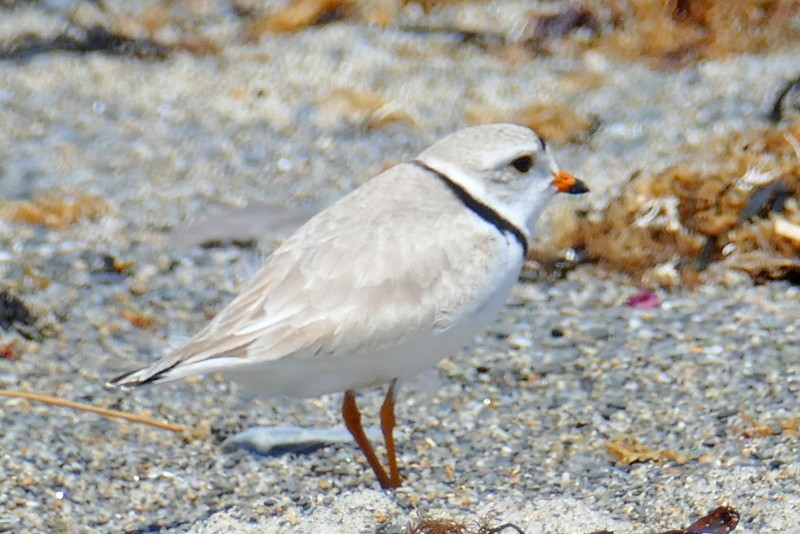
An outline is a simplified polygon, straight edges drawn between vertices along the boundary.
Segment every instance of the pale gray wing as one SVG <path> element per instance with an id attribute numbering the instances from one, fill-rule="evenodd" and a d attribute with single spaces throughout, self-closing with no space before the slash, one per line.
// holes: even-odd
<path id="1" fill-rule="evenodd" d="M 439 179 L 418 166 L 405 164 L 390 169 L 312 218 L 275 251 L 238 297 L 188 343 L 143 373 L 129 375 L 115 385 L 126 385 L 125 381 L 149 382 L 167 380 L 242 363 L 264 362 L 284 358 L 305 358 L 386 348 L 435 328 L 445 328 L 476 306 L 493 288 L 487 286 L 497 265 L 494 256 L 504 239 L 492 226 L 476 224 L 475 217 Z"/>

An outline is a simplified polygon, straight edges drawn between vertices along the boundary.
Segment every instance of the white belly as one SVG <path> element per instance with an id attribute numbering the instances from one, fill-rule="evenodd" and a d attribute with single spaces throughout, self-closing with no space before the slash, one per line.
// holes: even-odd
<path id="1" fill-rule="evenodd" d="M 490 284 L 493 288 L 487 299 L 470 314 L 463 316 L 448 328 L 442 330 L 434 329 L 387 349 L 370 353 L 338 354 L 323 358 L 286 358 L 223 370 L 224 375 L 263 397 L 270 397 L 284 395 L 296 397 L 311 397 L 351 389 L 358 389 L 378 385 L 396 378 L 410 376 L 435 365 L 442 359 L 469 345 L 475 337 L 492 322 L 505 303 L 521 269 L 522 260 L 516 250 L 516 258 L 509 256 L 509 262 L 498 266 L 496 283 Z"/>

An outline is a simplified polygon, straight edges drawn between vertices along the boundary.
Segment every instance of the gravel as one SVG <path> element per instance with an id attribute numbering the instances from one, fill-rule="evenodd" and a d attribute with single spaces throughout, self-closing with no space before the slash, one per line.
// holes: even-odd
<path id="1" fill-rule="evenodd" d="M 728 503 L 742 514 L 738 534 L 800 531 L 800 455 L 797 400 L 800 387 L 800 290 L 786 281 L 757 286 L 738 273 L 722 273 L 705 286 L 657 291 L 663 305 L 650 311 L 624 305 L 639 290 L 634 280 L 583 265 L 555 281 L 535 271 L 516 287 L 508 308 L 474 345 L 400 388 L 397 436 L 405 486 L 394 493 L 380 492 L 353 443 L 334 444 L 305 453 L 263 457 L 243 450 L 223 452 L 222 440 L 251 426 L 295 425 L 319 428 L 339 427 L 340 395 L 307 400 L 250 398 L 215 376 L 126 393 L 103 389 L 104 380 L 167 352 L 171 340 L 190 334 L 232 298 L 252 267 L 254 251 L 235 247 L 177 247 L 169 238 L 214 210 L 240 208 L 250 201 L 298 213 L 347 192 L 387 165 L 407 159 L 439 136 L 465 125 L 469 109 L 509 110 L 552 98 L 600 118 L 601 127 L 587 144 L 555 148 L 561 165 L 588 181 L 593 194 L 559 202 L 551 211 L 604 205 L 636 170 L 656 170 L 680 158 L 680 146 L 760 124 L 777 87 L 800 72 L 799 50 L 710 61 L 678 71 L 657 71 L 591 54 L 575 59 L 542 56 L 516 63 L 454 40 L 342 22 L 245 45 L 234 41 L 215 57 L 179 54 L 159 63 L 99 55 L 44 54 L 24 63 L 0 62 L 0 194 L 26 200 L 42 194 L 97 194 L 112 208 L 110 214 L 57 229 L 0 222 L 0 273 L 4 285 L 40 319 L 41 341 L 8 330 L 19 359 L 0 358 L 0 388 L 36 391 L 198 427 L 194 437 L 16 399 L 0 401 L 0 532 L 228 532 L 403 532 L 409 521 L 428 516 L 516 523 L 528 533 L 653 532 L 685 526 L 717 506 Z M 381 93 L 415 117 L 416 124 L 365 130 L 329 102 L 340 87 Z M 58 26 L 59 7 L 34 6 L 3 13 L 2 36 L 13 36 L 14 16 L 45 33 Z M 632 438 L 657 458 L 628 465 L 611 454 L 609 444 Z M 561 81 L 575 75 L 597 76 L 598 87 L 561 92 Z M 237 28 L 234 17 L 222 9 L 211 29 L 222 40 Z M 480 8 L 492 23 L 501 24 L 515 4 L 489 3 Z M 375 424 L 382 391 L 360 395 L 368 424 Z M 470 16 L 476 6 L 454 5 L 439 16 Z"/>

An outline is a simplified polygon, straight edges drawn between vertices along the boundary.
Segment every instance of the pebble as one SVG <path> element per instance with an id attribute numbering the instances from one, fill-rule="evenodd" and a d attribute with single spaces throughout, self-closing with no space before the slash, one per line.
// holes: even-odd
<path id="1" fill-rule="evenodd" d="M 271 427 L 253 427 L 228 438 L 222 444 L 223 449 L 229 451 L 237 449 L 242 449 L 265 456 L 271 456 L 292 453 L 308 453 L 330 444 L 352 443 L 352 437 L 345 427 L 328 428 L 307 428 L 290 425 L 278 425 Z M 369 439 L 373 441 L 380 439 L 381 433 L 379 428 L 373 427 L 364 429 Z"/>

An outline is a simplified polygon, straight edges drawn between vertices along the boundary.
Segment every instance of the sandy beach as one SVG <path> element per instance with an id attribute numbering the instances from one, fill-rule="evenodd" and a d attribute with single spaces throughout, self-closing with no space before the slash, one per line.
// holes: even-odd
<path id="1" fill-rule="evenodd" d="M 0 399 L 0 532 L 404 532 L 422 517 L 459 519 L 471 526 L 513 523 L 526 533 L 654 533 L 683 528 L 718 506 L 730 505 L 742 515 L 736 534 L 800 532 L 800 339 L 798 286 L 785 279 L 758 284 L 749 274 L 712 264 L 700 283 L 651 286 L 659 304 L 647 308 L 625 304 L 641 291 L 642 279 L 590 262 L 556 273 L 530 261 L 500 318 L 468 348 L 401 386 L 396 436 L 405 485 L 395 492 L 380 491 L 355 444 L 345 441 L 297 453 L 266 455 L 222 448 L 223 440 L 249 427 L 287 425 L 323 429 L 340 427 L 340 394 L 305 400 L 254 398 L 216 375 L 130 392 L 104 389 L 106 379 L 159 358 L 174 342 L 195 332 L 233 297 L 263 256 L 311 214 L 393 164 L 410 159 L 435 139 L 476 122 L 514 120 L 524 109 L 543 104 L 572 112 L 554 152 L 561 166 L 588 182 L 591 194 L 556 201 L 540 222 L 539 244 L 546 242 L 565 218 L 601 212 L 636 175 L 658 172 L 685 157 L 687 148 L 769 124 L 765 119 L 781 86 L 800 74 L 800 45 L 790 43 L 758 53 L 730 53 L 666 68 L 646 59 L 630 60 L 584 44 L 594 30 L 588 24 L 538 50 L 495 43 L 496 35 L 513 36 L 530 12 L 563 12 L 568 2 L 458 2 L 433 5 L 428 13 L 418 5 L 340 13 L 328 24 L 243 39 L 254 19 L 242 2 L 106 2 L 113 17 L 87 2 L 50 1 L 0 8 L 0 39 L 8 44 L 28 32 L 48 39 L 65 32 L 80 40 L 95 22 L 137 39 L 166 43 L 165 58 L 95 52 L 49 51 L 0 61 L 0 271 L 4 288 L 29 310 L 36 322 L 1 329 L 0 389 L 37 392 L 150 417 L 195 429 L 178 433 L 19 399 Z M 383 391 L 375 388 L 359 395 L 367 423 L 375 425 Z M 480 39 L 464 39 L 463 33 L 418 31 L 419 26 L 475 29 Z M 24 220 L 19 209 L 25 202 L 37 207 L 38 219 Z M 281 5 L 253 3 L 255 12 L 278 11 Z M 69 9 L 85 29 L 68 26 Z"/>

